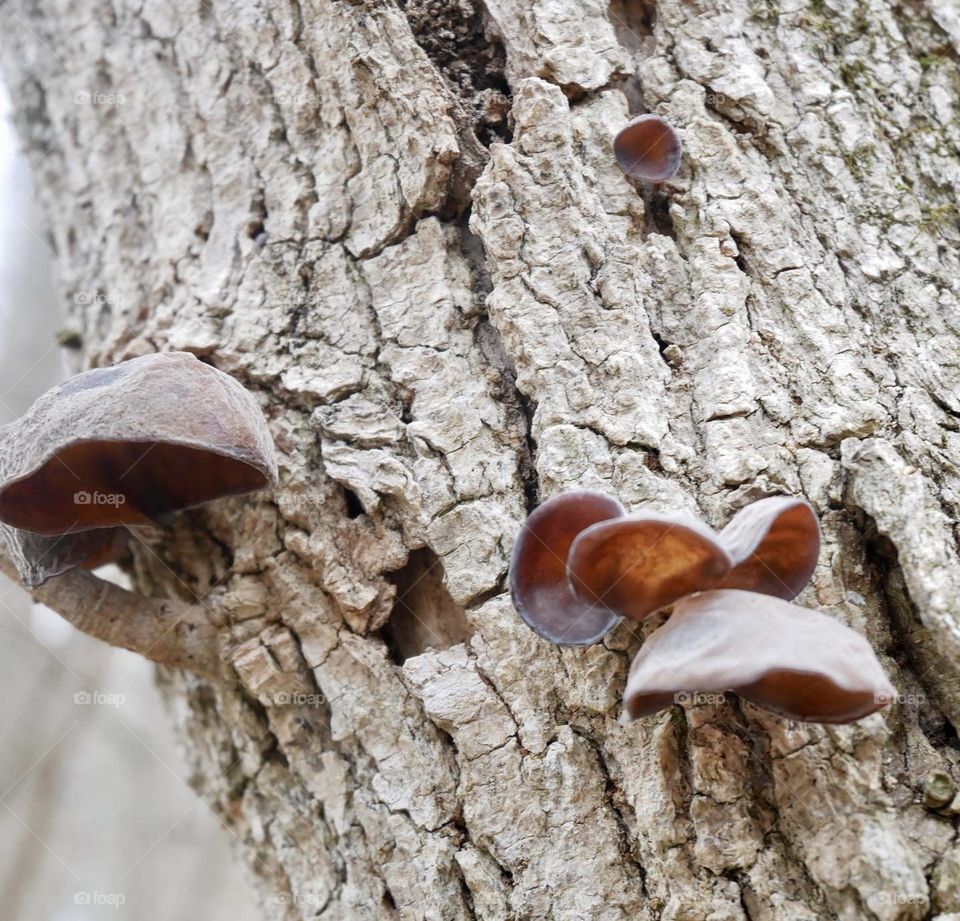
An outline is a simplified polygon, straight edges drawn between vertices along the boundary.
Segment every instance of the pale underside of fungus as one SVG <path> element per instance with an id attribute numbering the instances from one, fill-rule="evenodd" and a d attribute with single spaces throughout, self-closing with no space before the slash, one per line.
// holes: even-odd
<path id="1" fill-rule="evenodd" d="M 791 604 L 771 596 L 740 590 L 720 589 L 700 593 L 678 601 L 669 620 L 647 639 L 632 664 L 624 696 L 624 718 L 629 720 L 658 711 L 682 699 L 729 689 L 763 708 L 796 720 L 826 723 L 843 723 L 857 720 L 887 705 L 896 694 L 867 639 L 830 616 Z"/>
<path id="2" fill-rule="evenodd" d="M 24 585 L 32 589 L 42 584 L 49 579 L 80 566 L 92 569 L 108 561 L 121 550 L 126 541 L 126 531 L 122 528 L 106 528 L 52 536 L 45 536 L 0 524 L 0 536 L 8 556 L 13 562 Z"/>

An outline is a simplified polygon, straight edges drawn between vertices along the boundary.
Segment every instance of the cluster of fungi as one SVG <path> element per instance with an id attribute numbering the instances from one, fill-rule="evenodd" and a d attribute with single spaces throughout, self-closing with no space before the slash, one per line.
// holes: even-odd
<path id="1" fill-rule="evenodd" d="M 894 691 L 867 640 L 833 618 L 789 603 L 809 581 L 818 560 L 820 534 L 815 512 L 805 501 L 769 497 L 744 508 L 718 533 L 687 515 L 628 514 L 617 500 L 595 491 L 575 491 L 548 500 L 528 518 L 514 546 L 509 583 L 516 610 L 537 634 L 560 645 L 584 645 L 597 642 L 624 618 L 638 623 L 671 606 L 671 617 L 647 638 L 631 666 L 622 709 L 627 720 L 662 710 L 683 695 L 732 690 L 765 709 L 799 720 L 836 723 L 858 720 L 893 699 Z M 274 445 L 258 403 L 237 381 L 186 352 L 152 354 L 77 375 L 42 395 L 22 418 L 3 429 L 0 449 L 0 563 L 32 590 L 79 567 L 91 569 L 121 555 L 130 529 L 164 522 L 169 514 L 226 496 L 251 492 L 278 482 Z M 190 608 L 144 598 L 137 603 L 153 612 L 143 632 L 117 618 L 88 631 L 159 661 L 211 675 L 217 671 L 216 643 L 205 636 L 207 626 Z M 642 115 L 630 121 L 614 139 L 614 155 L 627 176 L 651 182 L 664 182 L 678 171 L 682 151 L 678 133 L 658 115 Z M 67 608 L 82 606 L 96 594 L 98 609 L 111 589 L 73 577 Z M 117 609 L 136 610 L 123 592 L 112 597 Z M 59 610 L 82 629 L 89 617 Z M 47 594 L 64 601 L 66 589 Z"/>
<path id="2" fill-rule="evenodd" d="M 686 698 L 731 690 L 763 708 L 799 721 L 842 723 L 856 721 L 889 703 L 896 694 L 867 639 L 830 616 L 789 603 L 810 580 L 819 556 L 820 528 L 815 512 L 805 501 L 784 497 L 765 498 L 742 509 L 719 533 L 688 515 L 627 512 L 617 500 L 600 492 L 581 490 L 558 495 L 538 507 L 527 519 L 515 544 L 510 569 L 510 586 L 515 607 L 526 623 L 542 637 L 560 645 L 585 645 L 597 642 L 624 618 L 638 623 L 672 605 L 672 616 L 645 640 L 630 669 L 622 707 L 625 722 L 658 711 Z"/>
<path id="3" fill-rule="evenodd" d="M 827 615 L 789 604 L 811 578 L 819 555 L 819 525 L 813 509 L 803 500 L 768 498 L 746 507 L 719 534 L 691 517 L 650 514 L 627 515 L 618 501 L 601 493 L 580 490 L 549 500 L 529 517 L 515 545 L 509 577 L 514 604 L 526 623 L 538 634 L 562 646 L 596 643 L 623 618 L 638 622 L 672 606 L 670 619 L 644 642 L 631 667 L 624 696 L 623 717 L 626 722 L 702 694 L 730 690 L 766 709 L 797 720 L 831 723 L 853 722 L 891 702 L 895 692 L 867 640 Z M 652 183 L 664 182 L 678 173 L 683 148 L 677 131 L 659 115 L 644 114 L 631 119 L 615 136 L 612 149 L 619 166 L 629 177 Z"/>

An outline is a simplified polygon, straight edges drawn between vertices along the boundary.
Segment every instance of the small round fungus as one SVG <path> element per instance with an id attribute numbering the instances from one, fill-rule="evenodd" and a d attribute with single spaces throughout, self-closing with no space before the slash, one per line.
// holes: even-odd
<path id="1" fill-rule="evenodd" d="M 659 182 L 669 179 L 677 173 L 681 161 L 682 147 L 678 132 L 660 116 L 649 114 L 632 118 L 617 135 L 614 141 L 614 152 L 619 165 L 628 176 L 650 182 Z"/>
<path id="2" fill-rule="evenodd" d="M 680 600 L 669 620 L 646 640 L 631 666 L 624 698 L 624 720 L 629 721 L 704 694 L 731 690 L 765 709 L 796 720 L 826 723 L 852 723 L 893 701 L 895 692 L 867 639 L 828 615 L 796 606 L 769 595 L 728 589 L 705 592 Z"/>
<path id="3" fill-rule="evenodd" d="M 41 396 L 22 418 L 8 427 L 0 449 L 0 520 L 12 527 L 50 536 L 115 526 L 147 523 L 161 516 L 225 496 L 246 493 L 276 482 L 277 470 L 272 440 L 257 402 L 237 381 L 186 352 L 145 355 L 113 366 L 81 373 Z"/>
<path id="4" fill-rule="evenodd" d="M 606 606 L 583 601 L 574 595 L 566 578 L 566 560 L 570 545 L 581 531 L 598 522 L 623 516 L 625 511 L 618 501 L 600 492 L 588 490 L 578 490 L 554 497 L 538 507 L 526 520 L 514 546 L 510 566 L 510 588 L 514 605 L 523 619 L 539 636 L 561 645 L 585 645 L 599 641 L 620 619 L 620 615 Z"/>

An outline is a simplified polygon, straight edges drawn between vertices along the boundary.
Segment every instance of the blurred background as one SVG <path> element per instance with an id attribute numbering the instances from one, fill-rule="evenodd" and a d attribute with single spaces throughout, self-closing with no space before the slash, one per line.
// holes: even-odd
<path id="1" fill-rule="evenodd" d="M 153 680 L 153 667 L 143 659 L 85 637 L 0 575 L 0 918 L 4 921 L 228 921 L 260 921 L 252 890 L 231 855 L 230 833 L 187 786 L 185 763 L 177 748 Z M 0 424 L 18 417 L 40 393 L 69 374 L 56 337 L 65 320 L 53 282 L 54 268 L 33 201 L 29 164 L 21 153 L 9 121 L 9 102 L 0 86 L 0 199 L 6 203 L 0 216 Z"/>

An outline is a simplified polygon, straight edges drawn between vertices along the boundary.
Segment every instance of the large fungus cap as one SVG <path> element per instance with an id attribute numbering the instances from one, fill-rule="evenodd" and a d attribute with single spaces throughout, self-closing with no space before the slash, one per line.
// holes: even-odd
<path id="1" fill-rule="evenodd" d="M 633 118 L 620 130 L 614 141 L 614 154 L 622 170 L 633 178 L 654 182 L 667 180 L 676 174 L 681 163 L 682 145 L 677 131 L 659 115 L 647 114 Z"/>
<path id="2" fill-rule="evenodd" d="M 815 511 L 803 500 L 777 497 L 756 502 L 740 511 L 720 533 L 684 514 L 639 513 L 590 526 L 577 536 L 569 550 L 567 572 L 576 595 L 593 604 L 603 604 L 638 622 L 689 594 L 720 587 L 751 590 L 787 599 L 795 597 L 811 577 L 819 554 L 820 534 Z"/>
<path id="3" fill-rule="evenodd" d="M 632 663 L 624 698 L 624 718 L 633 720 L 697 695 L 731 690 L 763 708 L 796 720 L 824 723 L 853 722 L 881 708 L 894 698 L 895 692 L 867 639 L 826 614 L 798 607 L 772 596 L 739 590 L 724 589 L 704 592 L 678 602 L 670 619 L 648 638 Z"/>
<path id="4" fill-rule="evenodd" d="M 48 536 L 126 524 L 142 524 L 156 517 L 221 497 L 253 491 L 277 481 L 277 469 L 272 440 L 257 402 L 236 380 L 185 352 L 146 355 L 110 367 L 81 373 L 42 395 L 22 418 L 8 427 L 0 449 L 0 520 L 13 527 Z"/>
<path id="5" fill-rule="evenodd" d="M 514 546 L 510 566 L 510 588 L 514 605 L 523 619 L 539 636 L 561 645 L 585 645 L 599 641 L 620 619 L 620 615 L 605 605 L 596 605 L 579 599 L 571 589 L 566 576 L 567 553 L 576 536 L 587 527 L 603 520 L 620 518 L 624 513 L 623 506 L 616 500 L 598 491 L 578 490 L 554 497 L 538 507 L 526 520 Z"/>

